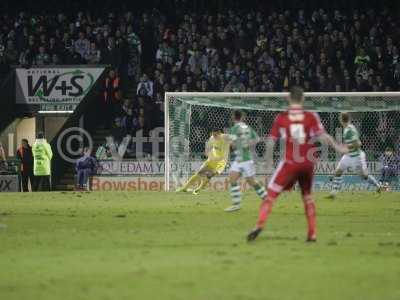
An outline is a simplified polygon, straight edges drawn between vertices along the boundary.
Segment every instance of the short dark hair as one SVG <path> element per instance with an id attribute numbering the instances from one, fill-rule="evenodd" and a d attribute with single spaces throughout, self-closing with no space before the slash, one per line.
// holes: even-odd
<path id="1" fill-rule="evenodd" d="M 298 86 L 292 86 L 290 90 L 290 101 L 296 103 L 301 103 L 303 100 L 303 95 L 304 93 L 303 88 L 302 88 Z"/>
<path id="2" fill-rule="evenodd" d="M 21 142 L 25 142 L 25 143 L 29 144 L 29 141 L 25 138 L 24 137 L 21 141 Z"/>
<path id="3" fill-rule="evenodd" d="M 211 132 L 214 133 L 219 132 L 221 133 L 223 131 L 221 126 L 215 125 L 211 127 Z"/>
<path id="4" fill-rule="evenodd" d="M 351 117 L 350 119 L 350 114 L 347 112 L 342 112 L 340 116 L 342 122 L 347 124 L 348 122 L 349 124 Z"/>
<path id="5" fill-rule="evenodd" d="M 38 140 L 39 139 L 43 139 L 44 137 L 44 133 L 42 132 L 38 132 L 37 135 Z"/>
<path id="6" fill-rule="evenodd" d="M 385 150 L 386 151 L 394 152 L 394 148 L 391 146 L 387 146 Z"/>
<path id="7" fill-rule="evenodd" d="M 243 115 L 242 111 L 238 110 L 235 110 L 233 113 L 233 117 L 235 121 L 240 121 L 242 119 Z"/>

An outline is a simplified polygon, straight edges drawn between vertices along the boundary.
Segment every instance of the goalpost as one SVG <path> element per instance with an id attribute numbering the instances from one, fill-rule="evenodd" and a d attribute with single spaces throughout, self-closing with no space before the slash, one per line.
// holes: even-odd
<path id="1" fill-rule="evenodd" d="M 192 93 L 188 92 L 176 93 L 166 92 L 165 100 L 165 191 L 172 190 L 181 185 L 199 165 L 204 158 L 204 145 L 210 135 L 211 129 L 217 127 L 225 130 L 232 125 L 231 115 L 234 110 L 239 109 L 245 112 L 247 123 L 254 128 L 260 137 L 269 132 L 272 123 L 278 112 L 286 110 L 288 93 Z M 338 113 L 344 111 L 351 112 L 353 122 L 360 132 L 361 140 L 369 161 L 376 161 L 387 147 L 398 147 L 400 139 L 400 92 L 350 92 L 336 93 L 324 92 L 322 93 L 305 93 L 305 109 L 319 113 L 323 124 L 328 132 L 340 140 L 342 131 L 338 119 Z M 253 150 L 256 158 L 260 158 L 260 162 L 256 164 L 258 174 L 268 175 L 263 172 L 261 164 L 264 146 L 261 141 Z M 334 165 L 337 160 L 337 155 L 331 150 L 322 158 Z M 278 146 L 273 156 L 275 160 L 279 159 L 282 149 Z"/>

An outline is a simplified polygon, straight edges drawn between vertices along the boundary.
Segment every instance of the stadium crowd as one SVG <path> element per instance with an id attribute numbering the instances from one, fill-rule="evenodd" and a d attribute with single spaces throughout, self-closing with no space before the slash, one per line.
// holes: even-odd
<path id="1" fill-rule="evenodd" d="M 0 64 L 3 71 L 11 64 L 32 65 L 101 63 L 111 65 L 121 73 L 132 75 L 137 74 L 143 41 L 147 50 L 146 56 L 153 56 L 152 61 L 147 61 L 142 79 L 152 81 L 152 89 L 142 88 L 137 91 L 156 100 L 161 100 L 164 91 L 281 91 L 291 85 L 296 84 L 304 86 L 306 90 L 321 91 L 381 91 L 398 89 L 400 82 L 400 67 L 398 43 L 399 27 L 395 13 L 388 10 L 347 11 L 318 9 L 310 11 L 301 10 L 264 12 L 251 10 L 229 10 L 219 13 L 212 12 L 196 13 L 189 5 L 180 18 L 176 19 L 160 11 L 153 11 L 152 15 L 144 13 L 138 18 L 131 12 L 118 13 L 112 12 L 97 16 L 79 11 L 68 14 L 30 14 L 23 12 L 13 15 L 3 14 L 0 18 Z"/>
<path id="2" fill-rule="evenodd" d="M 100 14 L 76 10 L 63 13 L 28 13 L 4 14 L 0 15 L 0 74 L 5 74 L 10 65 L 17 64 L 28 66 L 57 64 L 109 64 L 112 69 L 105 83 L 104 106 L 107 113 L 106 126 L 120 128 L 119 134 L 132 133 L 142 129 L 149 130 L 162 124 L 162 106 L 165 91 L 280 92 L 292 85 L 301 85 L 307 91 L 390 91 L 400 89 L 400 64 L 399 47 L 400 27 L 396 12 L 388 9 L 336 10 L 315 9 L 269 10 L 242 9 L 234 5 L 225 5 L 234 8 L 215 11 L 212 5 L 202 10 L 193 6 L 203 2 L 176 0 L 150 12 L 113 11 L 103 10 Z M 115 87 L 115 77 L 118 81 Z"/>
<path id="3" fill-rule="evenodd" d="M 372 10 L 346 12 L 337 10 L 328 12 L 320 9 L 313 11 L 285 11 L 281 13 L 275 12 L 268 14 L 253 11 L 245 12 L 230 10 L 223 14 L 185 14 L 177 25 L 171 26 L 164 23 L 153 24 L 159 30 L 154 34 L 158 45 L 152 77 L 154 81 L 154 97 L 159 100 L 164 91 L 247 91 L 256 92 L 281 91 L 294 84 L 303 86 L 308 91 L 379 91 L 398 90 L 400 81 L 400 66 L 398 44 L 399 31 L 396 18 L 387 10 L 376 12 Z"/>
<path id="4" fill-rule="evenodd" d="M 140 65 L 139 61 L 141 49 L 140 39 L 133 30 L 132 15 L 128 13 L 122 17 L 117 19 L 114 13 L 95 18 L 90 13 L 76 12 L 67 17 L 65 13 L 52 14 L 48 13 L 36 14 L 29 14 L 25 12 L 20 12 L 13 16 L 6 14 L 0 15 L 0 75 L 8 72 L 10 65 L 34 66 L 57 65 L 105 64 L 117 69 L 123 74 L 133 78 L 138 74 Z"/>

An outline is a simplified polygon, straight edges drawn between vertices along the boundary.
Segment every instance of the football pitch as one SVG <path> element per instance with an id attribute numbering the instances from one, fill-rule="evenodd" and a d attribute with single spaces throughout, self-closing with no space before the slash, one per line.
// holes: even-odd
<path id="1" fill-rule="evenodd" d="M 5 300 L 22 299 L 97 299 L 183 299 L 187 300 L 220 299 L 274 299 L 281 300 L 324 299 L 400 299 L 400 194 L 386 193 L 379 196 L 373 193 L 343 193 L 334 201 L 323 199 L 324 194 L 317 194 L 318 243 L 305 243 L 306 223 L 298 193 L 287 194 L 279 199 L 263 233 L 253 244 L 245 243 L 245 236 L 255 223 L 259 202 L 254 193 L 245 193 L 243 210 L 229 214 L 222 210 L 230 204 L 229 194 L 205 192 L 198 196 L 184 194 L 147 192 L 62 193 L 55 193 L 16 194 L 0 194 L 0 298 Z"/>

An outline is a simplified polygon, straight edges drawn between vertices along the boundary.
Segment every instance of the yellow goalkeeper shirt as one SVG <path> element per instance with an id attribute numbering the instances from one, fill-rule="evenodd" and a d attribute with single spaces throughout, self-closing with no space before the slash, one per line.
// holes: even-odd
<path id="1" fill-rule="evenodd" d="M 227 135 L 223 134 L 217 139 L 212 136 L 211 136 L 207 142 L 206 147 L 208 155 L 208 159 L 214 161 L 227 161 L 229 156 L 230 147 L 230 143 Z"/>

